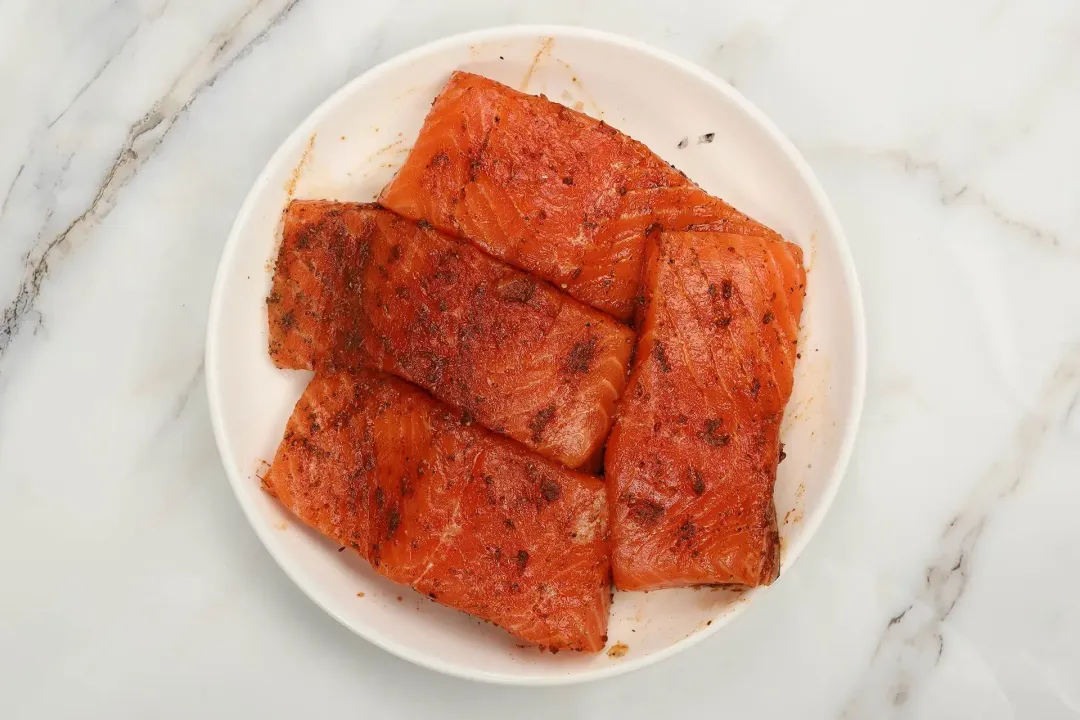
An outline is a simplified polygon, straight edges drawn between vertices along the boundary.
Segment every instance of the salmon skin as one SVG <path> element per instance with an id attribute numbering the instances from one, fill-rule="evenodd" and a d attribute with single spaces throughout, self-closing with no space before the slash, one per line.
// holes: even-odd
<path id="1" fill-rule="evenodd" d="M 304 522 L 365 557 L 378 572 L 441 603 L 494 623 L 525 641 L 551 649 L 599 650 L 605 645 L 611 590 L 607 543 L 607 519 L 603 483 L 596 478 L 564 468 L 478 426 L 460 422 L 460 415 L 404 381 L 365 369 L 356 373 L 316 374 L 296 406 L 271 467 L 263 481 L 264 488 Z"/>
<path id="2" fill-rule="evenodd" d="M 629 328 L 463 242 L 397 216 L 377 206 L 317 201 L 293 201 L 285 211 L 284 234 L 268 304 L 271 356 L 279 367 L 327 370 L 367 367 L 389 372 L 417 384 L 485 425 L 573 468 L 595 469 L 602 458 L 603 444 L 613 421 L 615 403 L 625 385 L 635 335 Z"/>
<path id="3" fill-rule="evenodd" d="M 527 95 L 479 75 L 457 71 L 437 98 L 405 163 L 382 193 L 380 203 L 398 213 L 474 242 L 494 256 L 549 281 L 581 301 L 625 321 L 631 319 L 638 290 L 646 232 L 662 228 L 681 231 L 700 224 L 714 230 L 779 239 L 777 234 L 709 195 L 643 145 L 604 123 L 540 96 Z"/>
<path id="4" fill-rule="evenodd" d="M 779 571 L 779 543 L 773 491 L 781 451 L 780 422 L 791 392 L 805 282 L 801 250 L 792 244 L 756 237 L 704 232 L 662 233 L 649 240 L 643 276 L 646 297 L 636 360 L 607 449 L 605 463 L 612 528 L 612 560 L 615 585 L 622 590 L 643 590 L 690 585 L 732 583 L 755 586 L 772 583 Z"/>

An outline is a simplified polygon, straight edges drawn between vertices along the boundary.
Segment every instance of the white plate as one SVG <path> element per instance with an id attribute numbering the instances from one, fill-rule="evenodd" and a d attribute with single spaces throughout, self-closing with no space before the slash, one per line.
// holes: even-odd
<path id="1" fill-rule="evenodd" d="M 260 489 L 257 473 L 272 458 L 286 421 L 310 374 L 277 370 L 268 358 L 265 303 L 280 232 L 281 211 L 290 197 L 372 200 L 402 162 L 434 97 L 455 68 L 470 70 L 596 115 L 643 142 L 706 188 L 804 247 L 809 275 L 800 363 L 783 433 L 788 458 L 780 467 L 775 496 L 782 540 L 782 574 L 798 556 L 820 524 L 839 486 L 853 443 L 863 398 L 865 371 L 864 322 L 855 272 L 838 220 L 806 162 L 765 116 L 728 85 L 690 63 L 630 40 L 594 31 L 551 27 L 511 27 L 448 38 L 400 55 L 355 79 L 319 106 L 286 140 L 259 177 L 241 209 L 223 251 L 213 293 L 208 328 L 206 365 L 209 399 L 217 444 L 237 497 L 260 538 L 287 574 L 322 608 L 365 639 L 415 663 L 458 676 L 504 683 L 553 684 L 590 680 L 622 673 L 655 662 L 711 635 L 767 589 L 738 593 L 693 589 L 615 594 L 609 641 L 627 645 L 625 654 L 549 654 L 518 646 L 507 634 L 378 577 L 363 560 L 304 527 Z M 698 140 L 714 132 L 712 143 Z"/>

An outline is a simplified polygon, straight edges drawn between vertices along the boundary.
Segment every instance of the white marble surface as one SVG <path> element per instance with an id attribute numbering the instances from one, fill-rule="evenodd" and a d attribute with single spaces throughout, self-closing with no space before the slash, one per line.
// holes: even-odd
<path id="1" fill-rule="evenodd" d="M 0 4 L 0 629 L 0 717 L 473 717 L 640 718 L 661 716 L 835 718 L 1068 718 L 1080 715 L 1080 105 L 1080 4 L 1013 0 L 590 2 L 247 0 L 6 0 Z M 640 673 L 591 685 L 541 691 L 480 686 L 415 668 L 350 635 L 294 588 L 258 542 L 231 495 L 211 437 L 201 365 L 209 289 L 221 246 L 240 202 L 273 149 L 319 101 L 371 64 L 449 32 L 513 22 L 555 22 L 611 29 L 674 51 L 728 79 L 771 116 L 808 156 L 845 223 L 865 292 L 871 353 L 867 407 L 851 470 L 832 513 L 804 556 L 752 610 L 711 640 Z"/>

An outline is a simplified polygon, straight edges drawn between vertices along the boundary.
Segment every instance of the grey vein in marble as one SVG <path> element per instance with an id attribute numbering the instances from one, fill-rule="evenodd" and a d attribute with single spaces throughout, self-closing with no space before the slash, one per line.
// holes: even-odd
<path id="1" fill-rule="evenodd" d="M 0 316 L 0 359 L 21 328 L 24 320 L 33 308 L 50 267 L 50 260 L 64 254 L 79 243 L 95 225 L 112 209 L 118 193 L 152 157 L 176 122 L 189 108 L 203 90 L 211 86 L 236 63 L 245 58 L 294 8 L 300 0 L 256 0 L 223 29 L 214 34 L 205 48 L 178 76 L 167 91 L 129 131 L 125 144 L 119 151 L 88 206 L 59 233 L 44 243 L 39 240 L 26 256 L 28 272 L 20 284 L 13 299 Z"/>
<path id="2" fill-rule="evenodd" d="M 939 201 L 944 207 L 965 204 L 978 208 L 985 212 L 998 224 L 1007 231 L 1040 245 L 1070 253 L 1080 254 L 1080 247 L 1065 246 L 1057 233 L 1041 228 L 1031 222 L 1013 217 L 1002 209 L 986 194 L 975 189 L 971 183 L 958 181 L 950 177 L 937 161 L 918 157 L 910 151 L 899 149 L 874 150 L 850 146 L 817 148 L 820 153 L 844 155 L 848 154 L 866 158 L 885 160 L 901 167 L 906 174 L 914 176 L 921 174 L 929 175 L 933 181 Z"/>
<path id="3" fill-rule="evenodd" d="M 0 217 L 2 217 L 7 208 L 11 196 L 15 186 L 26 167 L 25 163 L 22 163 L 19 167 L 9 185 L 2 202 L 0 202 Z"/>
<path id="4" fill-rule="evenodd" d="M 154 439 L 160 438 L 175 423 L 181 418 L 189 406 L 192 395 L 198 390 L 201 390 L 205 367 L 204 362 L 200 361 L 172 402 L 165 417 L 153 435 Z"/>
<path id="5" fill-rule="evenodd" d="M 1062 425 L 1067 426 L 1071 420 L 1080 400 L 1080 389 L 1073 396 L 1063 416 Z"/>
<path id="6" fill-rule="evenodd" d="M 961 599 L 968 584 L 972 556 L 988 522 L 1001 503 L 1014 493 L 1029 473 L 1031 466 L 1050 429 L 1061 424 L 1054 417 L 1067 418 L 1080 392 L 1080 346 L 1074 346 L 1058 364 L 1044 387 L 1034 408 L 1022 417 L 1015 431 L 1012 444 L 1005 456 L 991 467 L 976 484 L 969 499 L 943 530 L 936 559 L 926 567 L 923 585 L 916 591 L 914 600 L 888 620 L 875 650 L 871 666 L 847 704 L 843 718 L 880 717 L 881 708 L 891 705 L 896 711 L 907 703 L 926 674 L 938 665 L 946 648 L 943 627 Z M 1061 412 L 1062 398 L 1072 396 L 1070 404 Z"/>
<path id="7" fill-rule="evenodd" d="M 131 40 L 144 26 L 158 17 L 163 13 L 166 5 L 162 4 L 157 11 L 132 27 L 123 37 L 117 47 L 110 52 L 109 57 L 77 91 L 72 98 L 54 118 L 47 123 L 46 129 L 50 129 L 63 118 L 88 90 L 93 86 L 120 55 Z"/>

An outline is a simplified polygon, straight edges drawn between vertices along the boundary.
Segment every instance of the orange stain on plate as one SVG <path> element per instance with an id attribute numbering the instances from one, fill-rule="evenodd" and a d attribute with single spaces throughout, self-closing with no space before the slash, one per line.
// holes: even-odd
<path id="1" fill-rule="evenodd" d="M 607 651 L 607 655 L 612 658 L 623 658 L 629 651 L 629 647 L 624 643 L 618 642 Z"/>
<path id="2" fill-rule="evenodd" d="M 291 200 L 295 194 L 296 188 L 304 169 L 310 161 L 310 157 L 316 141 L 316 134 L 312 134 L 309 139 L 308 143 L 301 156 L 300 160 L 292 172 L 290 178 L 285 187 L 288 199 Z"/>
<path id="3" fill-rule="evenodd" d="M 584 112 L 586 104 L 591 107 L 591 114 L 598 118 L 604 118 L 604 113 L 585 89 L 583 84 L 574 70 L 568 63 L 561 59 L 555 58 L 556 62 L 562 66 L 570 77 L 570 81 L 575 90 L 580 97 L 584 98 L 584 102 L 579 99 L 573 102 L 572 108 L 580 112 Z"/>
<path id="4" fill-rule="evenodd" d="M 550 54 L 554 44 L 554 37 L 548 37 L 543 40 L 528 68 L 519 88 L 523 91 L 527 89 L 537 68 L 543 57 Z"/>

